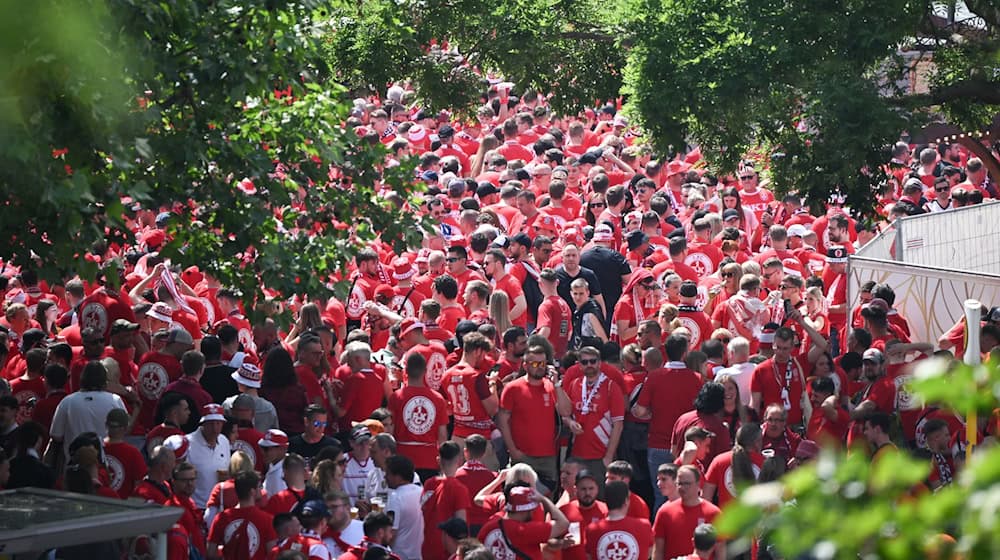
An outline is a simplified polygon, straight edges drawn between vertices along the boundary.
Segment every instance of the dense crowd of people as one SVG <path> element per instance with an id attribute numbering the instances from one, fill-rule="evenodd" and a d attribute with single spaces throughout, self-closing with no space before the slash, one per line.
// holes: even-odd
<path id="1" fill-rule="evenodd" d="M 917 404 L 905 385 L 917 360 L 964 355 L 965 325 L 960 321 L 937 341 L 911 340 L 908 320 L 896 311 L 892 285 L 863 284 L 860 307 L 848 307 L 847 257 L 877 233 L 880 223 L 856 220 L 835 191 L 821 214 L 813 215 L 796 194 L 773 196 L 760 161 L 745 160 L 734 178 L 711 173 L 697 148 L 672 158 L 654 157 L 613 103 L 575 116 L 555 116 L 532 91 L 516 97 L 502 84 L 493 87 L 470 123 L 409 106 L 412 93 L 394 85 L 383 99 L 358 99 L 347 123 L 362 141 L 387 145 L 386 167 L 414 156 L 425 191 L 406 201 L 392 191 L 382 195 L 434 222 L 421 247 L 400 254 L 381 242 L 360 251 L 342 278 L 351 285 L 347 300 L 271 296 L 260 320 L 248 321 L 239 295 L 195 266 L 180 270 L 159 256 L 171 208 L 129 207 L 126 217 L 138 241 L 118 254 L 129 264 L 119 277 L 46 283 L 30 268 L 3 267 L 0 363 L 4 379 L 0 407 L 0 486 L 8 489 L 32 486 L 177 507 L 184 513 L 167 535 L 169 557 L 245 559 L 636 559 L 769 557 L 766 543 L 729 551 L 711 522 L 748 485 L 769 481 L 815 458 L 822 448 L 845 448 L 878 460 L 887 453 L 911 452 L 933 465 L 924 492 L 950 484 L 962 467 L 965 423 L 942 403 Z M 884 220 L 994 200 L 999 193 L 982 162 L 957 145 L 916 146 L 900 143 L 894 149 L 881 202 Z M 1000 345 L 1000 307 L 984 308 L 981 349 L 985 354 Z M 127 553 L 120 541 L 67 548 L 60 557 L 110 557 Z M 295 323 L 282 329 L 273 317 L 289 309 Z M 980 422 L 980 438 L 996 436 L 994 422 Z M 131 552 L 152 546 L 147 538 L 129 542 Z"/>

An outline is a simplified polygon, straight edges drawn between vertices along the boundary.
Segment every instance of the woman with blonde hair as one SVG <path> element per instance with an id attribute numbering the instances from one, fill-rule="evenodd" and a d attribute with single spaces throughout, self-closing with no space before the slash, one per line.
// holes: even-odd
<path id="1" fill-rule="evenodd" d="M 496 327 L 498 334 L 502 334 L 512 326 L 509 313 L 510 307 L 508 294 L 502 290 L 494 290 L 489 299 L 489 313 L 492 324 Z"/>
<path id="2" fill-rule="evenodd" d="M 535 487 L 538 481 L 538 475 L 531 466 L 525 463 L 517 463 L 510 468 L 500 472 L 495 479 L 480 490 L 473 499 L 474 506 L 482 507 L 488 501 L 497 503 L 502 512 L 505 502 L 503 489 L 512 485 L 517 482 L 528 483 L 531 487 Z"/>
<path id="3" fill-rule="evenodd" d="M 315 466 L 311 479 L 311 483 L 322 495 L 334 490 L 343 491 L 343 487 L 345 467 L 338 462 L 331 459 L 324 459 Z"/>
<path id="4" fill-rule="evenodd" d="M 255 459 L 247 452 L 243 450 L 235 450 L 230 457 L 228 472 L 228 479 L 216 484 L 211 493 L 205 509 L 204 516 L 205 523 L 209 526 L 217 515 L 227 508 L 234 507 L 239 503 L 235 490 L 234 479 L 236 475 L 243 472 L 259 471 L 263 469 L 263 458 L 261 458 L 260 470 L 256 468 Z M 266 494 L 262 499 L 261 504 L 266 503 Z"/>

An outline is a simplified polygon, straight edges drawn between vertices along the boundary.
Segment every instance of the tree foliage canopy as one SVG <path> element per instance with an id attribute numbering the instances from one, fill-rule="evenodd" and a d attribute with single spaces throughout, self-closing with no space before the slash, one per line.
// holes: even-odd
<path id="1" fill-rule="evenodd" d="M 54 278 L 73 270 L 92 276 L 98 265 L 92 247 L 132 240 L 121 218 L 130 199 L 150 208 L 173 205 L 174 219 L 168 230 L 173 239 L 161 252 L 178 264 L 196 264 L 252 298 L 262 284 L 285 293 L 319 294 L 356 248 L 377 236 L 389 242 L 410 242 L 419 231 L 415 220 L 377 197 L 375 191 L 384 151 L 359 141 L 352 131 L 341 126 L 348 111 L 343 88 L 332 81 L 314 25 L 326 2 L 258 0 L 234 2 L 143 2 L 135 0 L 39 1 L 6 11 L 2 48 L 0 127 L 0 184 L 6 203 L 0 210 L 0 254 L 18 264 L 31 264 L 35 254 L 44 276 Z M 403 193 L 410 187 L 411 165 L 385 171 L 385 183 Z"/>
<path id="2" fill-rule="evenodd" d="M 1000 447 L 995 445 L 977 450 L 953 483 L 934 493 L 913 491 L 914 486 L 923 482 L 929 471 L 929 462 L 914 459 L 903 453 L 885 455 L 873 466 L 869 455 L 859 450 L 848 456 L 825 450 L 814 463 L 791 472 L 780 481 L 746 489 L 725 511 L 718 523 L 722 533 L 742 536 L 736 540 L 745 545 L 751 539 L 765 536 L 783 557 L 794 558 L 807 553 L 816 558 L 841 559 L 873 558 L 904 559 L 920 557 L 951 558 L 953 553 L 963 558 L 996 558 L 1000 545 L 1000 516 L 996 515 L 1000 497 Z M 996 421 L 995 412 L 1000 406 L 1000 398 L 994 388 L 1000 385 L 1000 364 L 996 360 L 981 366 L 953 365 L 937 361 L 921 364 L 911 389 L 929 404 L 948 403 L 948 408 L 962 414 L 977 413 L 982 421 Z M 940 539 L 941 534 L 951 535 L 954 541 Z"/>

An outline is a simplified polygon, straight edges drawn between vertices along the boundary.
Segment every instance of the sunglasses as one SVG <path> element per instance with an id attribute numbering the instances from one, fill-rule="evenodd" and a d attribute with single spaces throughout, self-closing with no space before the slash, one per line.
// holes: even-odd
<path id="1" fill-rule="evenodd" d="M 723 278 L 730 278 L 735 277 L 735 273 L 722 273 L 720 276 Z"/>
<path id="2" fill-rule="evenodd" d="M 750 180 L 755 178 L 755 176 L 753 175 L 746 175 L 744 176 L 739 176 L 740 180 Z"/>
<path id="3" fill-rule="evenodd" d="M 946 192 L 950 190 L 950 187 L 936 187 L 934 190 L 937 192 Z"/>
<path id="4" fill-rule="evenodd" d="M 526 364 L 527 366 L 535 368 L 547 366 L 547 362 L 543 360 L 539 360 L 537 361 L 527 361 Z"/>
<path id="5" fill-rule="evenodd" d="M 606 204 L 602 202 L 592 202 L 594 203 L 590 203 L 590 207 L 606 207 Z"/>
<path id="6" fill-rule="evenodd" d="M 582 359 L 578 362 L 582 365 L 594 365 L 598 363 L 600 361 L 597 359 Z"/>
<path id="7" fill-rule="evenodd" d="M 312 424 L 313 427 L 318 428 L 326 427 L 329 423 L 326 421 L 313 421 Z"/>
<path id="8" fill-rule="evenodd" d="M 648 290 L 654 290 L 659 288 L 659 286 L 655 283 L 642 283 L 639 285 Z"/>
<path id="9" fill-rule="evenodd" d="M 458 261 L 462 259 L 455 257 L 448 257 L 447 259 L 446 257 L 446 262 L 451 263 L 457 262 Z"/>
<path id="10" fill-rule="evenodd" d="M 348 460 L 348 458 L 344 457 L 337 461 L 336 464 L 343 466 L 347 464 Z"/>

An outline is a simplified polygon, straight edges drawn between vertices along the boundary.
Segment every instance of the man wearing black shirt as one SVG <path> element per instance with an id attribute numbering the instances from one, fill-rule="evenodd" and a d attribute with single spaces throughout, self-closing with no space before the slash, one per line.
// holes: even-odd
<path id="1" fill-rule="evenodd" d="M 572 311 L 576 312 L 576 307 L 571 295 L 571 283 L 578 278 L 582 278 L 588 283 L 590 296 L 595 300 L 600 307 L 603 314 L 607 314 L 601 290 L 601 283 L 593 270 L 580 266 L 580 250 L 575 244 L 567 243 L 562 250 L 562 263 L 556 270 L 558 281 L 557 292 L 562 299 L 566 301 Z"/>
<path id="2" fill-rule="evenodd" d="M 304 419 L 305 430 L 302 434 L 294 436 L 289 440 L 289 452 L 297 454 L 308 460 L 315 456 L 325 447 L 334 445 L 339 447 L 339 443 L 331 437 L 325 435 L 328 419 L 325 409 L 321 406 L 313 404 L 306 407 Z"/>
<path id="3" fill-rule="evenodd" d="M 231 396 L 238 394 L 238 387 L 231 375 L 235 369 L 221 362 L 222 348 L 220 340 L 215 336 L 205 336 L 201 342 L 201 352 L 205 355 L 206 364 L 200 382 L 203 389 L 210 394 L 214 403 L 222 404 L 224 400 Z"/>
<path id="4" fill-rule="evenodd" d="M 624 256 L 610 247 L 614 241 L 612 229 L 607 224 L 600 224 L 595 229 L 592 247 L 582 253 L 580 260 L 581 266 L 594 271 L 598 279 L 603 297 L 606 311 L 605 316 L 606 328 L 609 327 L 613 309 L 621 296 L 622 288 L 628 281 L 632 271 Z"/>

